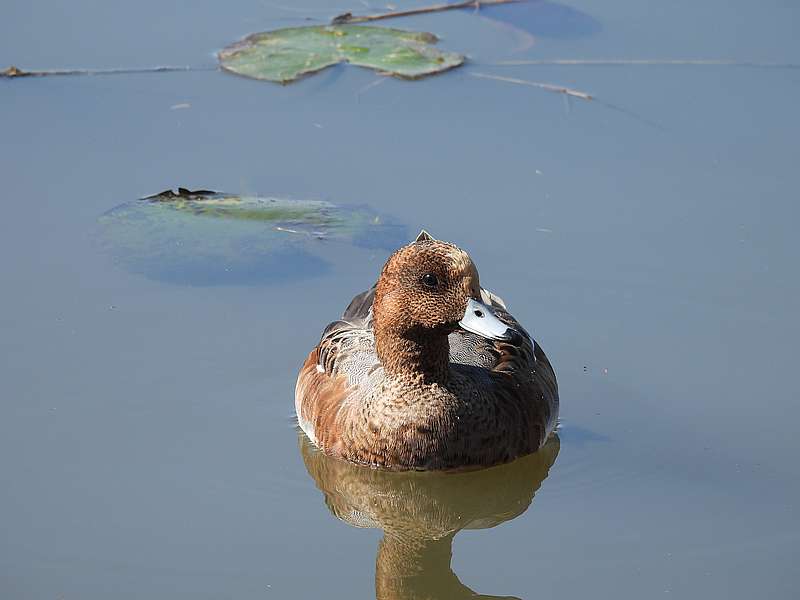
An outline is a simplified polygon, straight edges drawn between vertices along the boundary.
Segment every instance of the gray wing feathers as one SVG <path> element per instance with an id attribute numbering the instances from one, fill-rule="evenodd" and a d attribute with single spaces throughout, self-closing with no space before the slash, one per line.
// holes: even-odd
<path id="1" fill-rule="evenodd" d="M 369 318 L 377 286 L 373 285 L 370 289 L 354 297 L 343 314 L 342 319 L 348 321 L 368 320 Z"/>
<path id="2" fill-rule="evenodd" d="M 324 331 L 320 340 L 318 366 L 331 375 L 346 375 L 349 385 L 356 386 L 362 383 L 373 368 L 379 364 L 375 350 L 371 310 L 375 292 L 375 285 L 372 288 L 354 297 L 345 311 L 341 319 L 328 325 Z"/>

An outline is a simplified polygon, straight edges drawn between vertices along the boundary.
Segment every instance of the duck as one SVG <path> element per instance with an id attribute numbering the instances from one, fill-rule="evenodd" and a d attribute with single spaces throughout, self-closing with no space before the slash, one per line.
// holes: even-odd
<path id="1" fill-rule="evenodd" d="M 556 375 L 545 353 L 507 309 L 506 303 L 497 295 L 481 287 L 477 268 L 468 253 L 454 244 L 438 240 L 423 230 L 415 240 L 394 252 L 385 263 L 375 285 L 354 297 L 340 319 L 329 324 L 299 371 L 295 392 L 295 407 L 298 424 L 313 445 L 322 453 L 359 464 L 387 470 L 457 470 L 482 468 L 509 462 L 542 448 L 556 427 L 559 405 Z"/>

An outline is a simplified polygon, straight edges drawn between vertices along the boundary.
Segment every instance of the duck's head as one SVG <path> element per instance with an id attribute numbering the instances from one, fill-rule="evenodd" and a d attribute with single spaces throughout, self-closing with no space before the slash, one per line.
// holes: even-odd
<path id="1" fill-rule="evenodd" d="M 389 332 L 404 338 L 413 337 L 445 336 L 460 327 L 491 340 L 512 340 L 519 334 L 497 318 L 493 309 L 482 302 L 478 271 L 470 256 L 455 245 L 421 235 L 416 241 L 396 251 L 387 261 L 377 284 L 373 313 L 376 333 Z"/>

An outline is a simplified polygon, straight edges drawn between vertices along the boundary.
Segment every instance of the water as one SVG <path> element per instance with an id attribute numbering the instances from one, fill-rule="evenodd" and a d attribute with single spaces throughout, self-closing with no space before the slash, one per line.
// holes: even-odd
<path id="1" fill-rule="evenodd" d="M 4 598 L 365 598 L 376 594 L 376 553 L 385 546 L 380 529 L 355 527 L 333 516 L 305 465 L 291 418 L 295 374 L 325 324 L 374 279 L 386 253 L 352 255 L 333 247 L 329 273 L 275 285 L 192 287 L 155 282 L 117 268 L 92 239 L 97 216 L 124 201 L 179 186 L 368 204 L 470 250 L 483 278 L 546 349 L 560 379 L 563 425 L 559 455 L 529 506 L 524 493 L 502 518 L 454 534 L 450 566 L 441 544 L 420 560 L 432 573 L 417 592 L 454 596 L 451 574 L 476 593 L 521 597 L 794 597 L 799 538 L 795 370 L 798 295 L 796 171 L 800 70 L 724 67 L 498 67 L 488 63 L 533 58 L 720 58 L 799 63 L 798 8 L 787 2 L 606 2 L 571 2 L 601 25 L 589 36 L 556 31 L 527 49 L 525 37 L 463 11 L 390 23 L 440 33 L 443 47 L 470 53 L 470 67 L 422 82 L 376 81 L 369 71 L 340 67 L 285 88 L 213 72 L 1 80 L 3 217 L 0 221 L 0 390 L 0 590 Z M 270 3 L 242 3 L 229 15 L 220 3 L 6 3 L 0 29 L 0 57 L 23 68 L 118 67 L 167 64 L 213 67 L 213 51 L 245 34 L 363 7 L 311 0 L 289 10 Z M 559 84 L 589 92 L 627 112 L 534 89 L 470 76 L 471 71 Z M 437 515 L 466 514 L 445 488 L 440 513 L 406 501 L 420 523 Z"/>

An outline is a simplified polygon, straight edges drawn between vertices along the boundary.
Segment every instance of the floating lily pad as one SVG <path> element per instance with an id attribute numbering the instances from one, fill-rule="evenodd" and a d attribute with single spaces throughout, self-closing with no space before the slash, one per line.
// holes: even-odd
<path id="1" fill-rule="evenodd" d="M 157 280 L 194 285 L 241 284 L 265 284 L 311 277 L 324 273 L 331 265 L 328 259 L 334 247 L 351 246 L 389 251 L 408 241 L 405 227 L 365 206 L 345 206 L 323 201 L 232 195 L 203 190 L 191 191 L 182 188 L 122 204 L 99 217 L 99 241 L 117 263 L 129 270 Z"/>
<path id="2" fill-rule="evenodd" d="M 374 69 L 380 72 L 408 79 L 415 79 L 444 71 L 461 65 L 465 58 L 459 54 L 442 52 L 433 46 L 438 40 L 433 34 L 378 27 L 351 25 L 331 25 L 289 28 L 254 34 L 222 50 L 219 54 L 220 66 L 229 71 L 252 78 L 287 83 L 330 66 L 343 62 Z"/>

